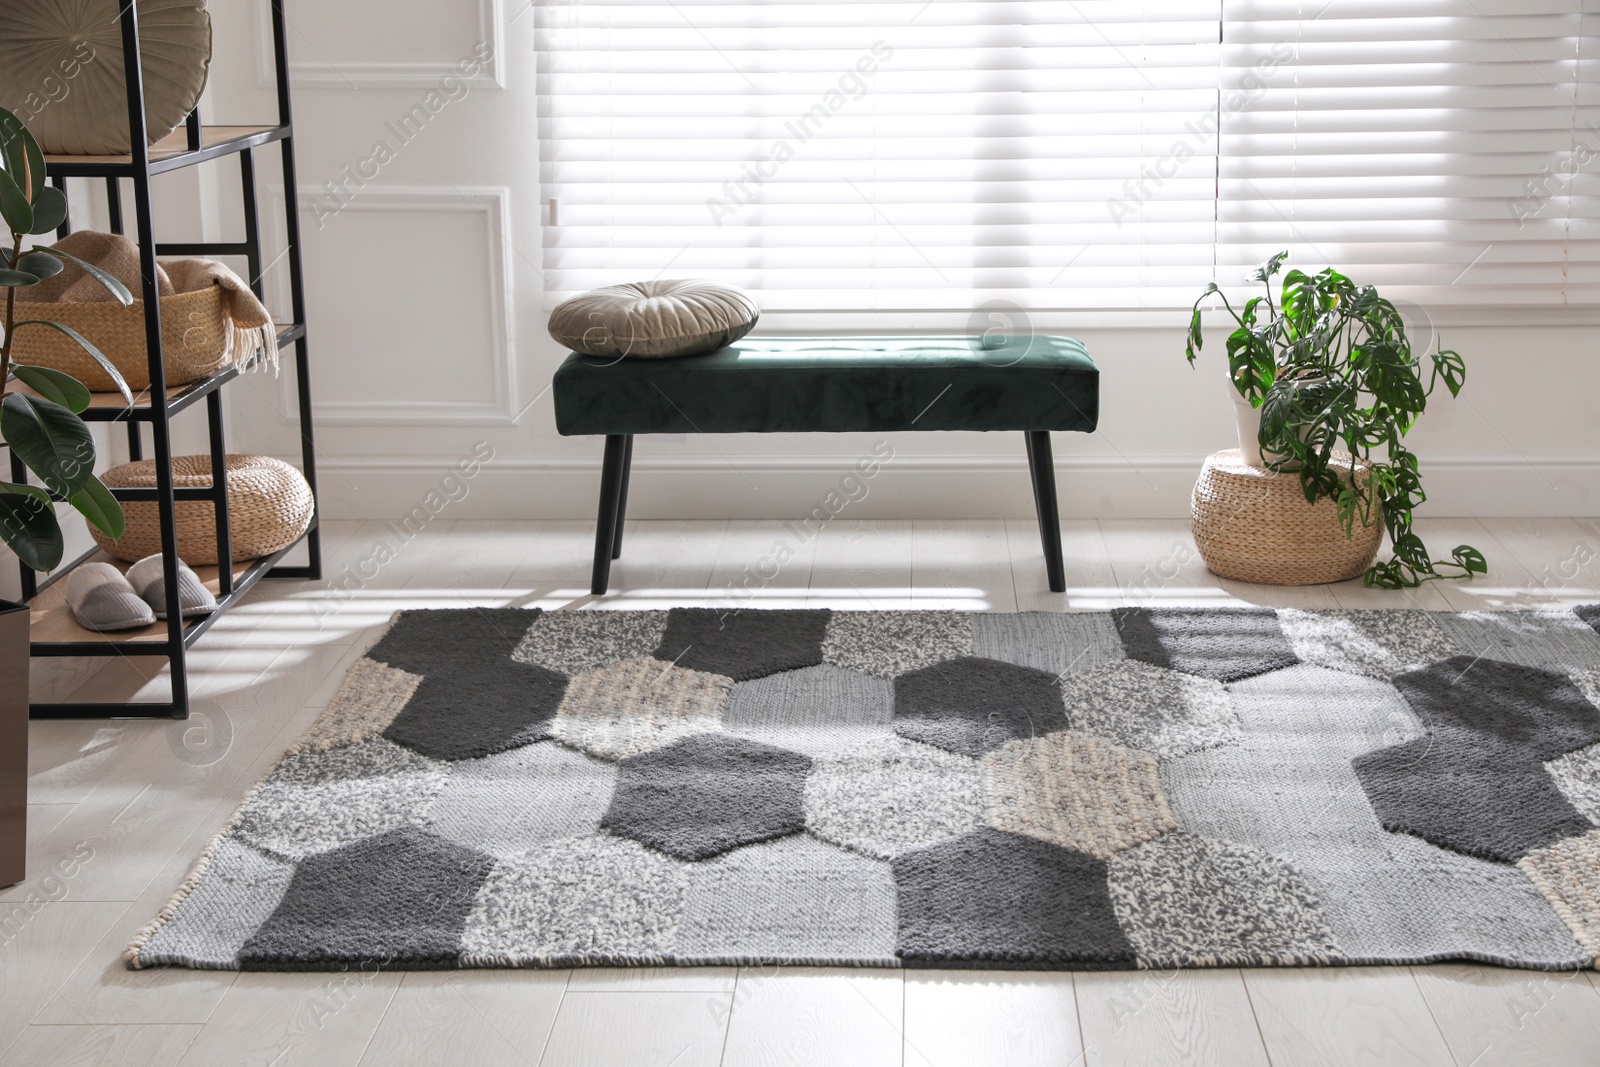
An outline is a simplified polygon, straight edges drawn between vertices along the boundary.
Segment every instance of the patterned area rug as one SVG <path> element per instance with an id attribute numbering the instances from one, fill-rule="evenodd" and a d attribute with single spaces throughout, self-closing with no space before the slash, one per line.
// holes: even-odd
<path id="1" fill-rule="evenodd" d="M 1600 940 L 1600 610 L 1492 613 L 1129 608 L 1109 612 L 1002 614 L 675 609 L 667 612 L 464 610 L 405 612 L 354 669 L 319 722 L 252 792 L 165 909 L 127 951 L 130 966 L 285 969 L 768 963 L 1077 968 L 1394 963 L 1463 958 L 1552 970 L 1594 965 Z"/>

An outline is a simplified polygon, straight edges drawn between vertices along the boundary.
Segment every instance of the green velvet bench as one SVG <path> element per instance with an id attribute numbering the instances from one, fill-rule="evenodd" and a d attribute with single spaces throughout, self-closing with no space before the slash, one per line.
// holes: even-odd
<path id="1" fill-rule="evenodd" d="M 620 556 L 634 434 L 651 433 L 1022 431 L 1025 437 L 1050 591 L 1065 591 L 1050 430 L 1093 432 L 1098 420 L 1098 370 L 1079 341 L 1044 335 L 986 351 L 965 337 L 750 338 L 708 355 L 665 359 L 612 359 L 571 353 L 555 373 L 553 387 L 557 427 L 561 435 L 604 435 L 605 441 L 592 584 L 596 596 L 607 591 L 611 561 Z"/>

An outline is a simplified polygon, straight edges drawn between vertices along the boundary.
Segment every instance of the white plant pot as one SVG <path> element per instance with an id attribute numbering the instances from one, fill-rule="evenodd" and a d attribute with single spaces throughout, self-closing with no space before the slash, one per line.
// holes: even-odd
<path id="1" fill-rule="evenodd" d="M 1288 459 L 1286 455 L 1278 453 L 1262 453 L 1259 440 L 1262 409 L 1252 407 L 1249 401 L 1230 386 L 1230 395 L 1234 403 L 1241 458 L 1246 464 L 1257 467 L 1265 467 L 1270 463 L 1282 463 Z M 1289 462 L 1278 468 L 1282 471 L 1299 470 L 1299 463 Z M 1299 433 L 1303 442 L 1307 431 L 1303 427 Z"/>
<path id="2" fill-rule="evenodd" d="M 1243 462 L 1250 466 L 1265 467 L 1259 443 L 1261 411 L 1251 406 L 1250 401 L 1230 387 L 1229 391 L 1234 403 L 1240 452 Z"/>

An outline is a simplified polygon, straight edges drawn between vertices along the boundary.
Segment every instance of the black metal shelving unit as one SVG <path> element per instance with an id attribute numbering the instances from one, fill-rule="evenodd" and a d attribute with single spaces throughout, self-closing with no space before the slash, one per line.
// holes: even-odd
<path id="1" fill-rule="evenodd" d="M 175 502 L 201 499 L 214 504 L 219 560 L 232 560 L 225 478 L 225 441 L 221 387 L 239 375 L 230 367 L 198 381 L 168 389 L 164 373 L 159 300 L 154 266 L 158 256 L 244 256 L 254 291 L 262 296 L 262 249 L 253 152 L 272 143 L 280 147 L 285 194 L 286 259 L 290 278 L 292 323 L 276 331 L 279 350 L 292 346 L 301 444 L 302 470 L 316 500 L 316 478 L 285 26 L 281 0 L 270 0 L 279 120 L 266 126 L 203 126 L 197 109 L 180 130 L 150 146 L 145 123 L 137 9 L 133 2 L 122 5 L 120 15 L 132 151 L 126 156 L 47 156 L 47 164 L 57 189 L 70 177 L 104 178 L 111 230 L 123 233 L 121 181 L 131 181 L 140 261 L 150 386 L 130 409 L 119 394 L 98 394 L 83 416 L 87 421 L 126 422 L 130 459 L 144 458 L 143 426 L 149 424 L 157 487 L 112 490 L 120 500 L 156 501 L 163 549 L 166 603 L 178 603 Z M 171 698 L 166 702 L 32 704 L 32 718 L 188 718 L 189 686 L 186 652 L 197 639 L 262 577 L 320 579 L 321 549 L 316 513 L 309 529 L 299 540 L 267 558 L 216 567 L 218 611 L 187 623 L 175 613 L 150 631 L 122 634 L 77 633 L 61 617 L 65 604 L 52 611 L 52 635 L 41 639 L 36 621 L 33 656 L 146 656 L 166 658 L 170 662 Z M 231 155 L 239 157 L 245 235 L 239 242 L 162 243 L 155 240 L 151 211 L 151 177 Z M 207 415 L 212 486 L 176 489 L 172 481 L 170 427 L 171 418 L 204 401 Z M 25 565 L 21 570 L 23 598 L 33 604 L 75 566 L 101 555 L 95 549 L 53 571 L 43 582 Z M 282 557 L 304 542 L 309 563 L 299 566 L 281 565 Z M 12 455 L 13 479 L 25 477 L 19 460 Z"/>

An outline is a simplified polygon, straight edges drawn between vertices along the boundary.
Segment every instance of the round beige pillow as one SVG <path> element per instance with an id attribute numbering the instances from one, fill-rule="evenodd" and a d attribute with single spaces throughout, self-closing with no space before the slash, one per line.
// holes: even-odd
<path id="1" fill-rule="evenodd" d="M 557 306 L 550 316 L 548 331 L 557 342 L 577 352 L 595 356 L 657 358 L 704 354 L 728 346 L 749 333 L 758 320 L 760 310 L 748 294 L 737 288 L 707 281 L 687 280 L 660 280 L 608 286 L 574 297 Z"/>
<path id="2" fill-rule="evenodd" d="M 131 151 L 120 18 L 122 0 L 3 0 L 0 4 L 0 105 L 16 114 L 27 125 L 45 152 L 82 155 L 123 154 Z M 137 0 L 147 131 L 152 144 L 181 124 L 196 105 L 205 86 L 212 50 L 211 23 L 203 0 Z"/>

